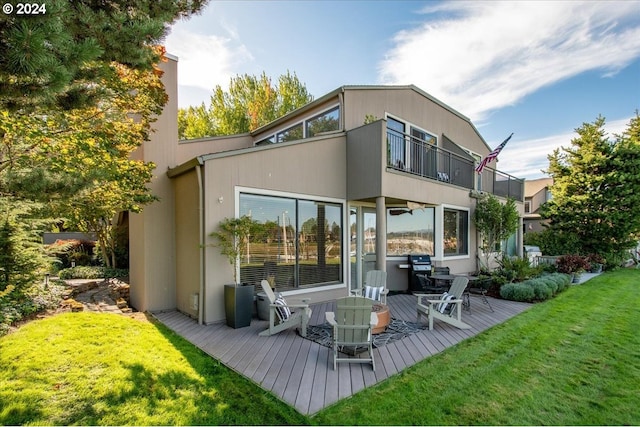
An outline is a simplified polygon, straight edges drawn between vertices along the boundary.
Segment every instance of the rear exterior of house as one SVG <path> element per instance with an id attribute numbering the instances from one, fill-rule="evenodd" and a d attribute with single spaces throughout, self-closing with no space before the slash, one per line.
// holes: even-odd
<path id="1" fill-rule="evenodd" d="M 163 65 L 170 102 L 158 122 L 159 130 L 139 155 L 158 164 L 152 188 L 161 192 L 161 201 L 130 218 L 132 305 L 140 310 L 177 309 L 207 324 L 224 320 L 224 285 L 233 282 L 233 268 L 214 245 L 215 240 L 209 236 L 223 218 L 249 215 L 256 226 L 240 260 L 239 281 L 257 285 L 262 278 L 275 282 L 277 289 L 287 295 L 323 301 L 347 295 L 348 289 L 360 286 L 368 269 L 387 270 L 389 291 L 409 291 L 408 254 L 429 254 L 434 265 L 447 265 L 453 274 L 477 271 L 478 240 L 471 218 L 478 196 L 484 192 L 515 198 L 521 215 L 523 214 L 523 181 L 486 167 L 480 176 L 474 170 L 476 162 L 491 151 L 469 119 L 414 86 L 344 86 L 279 119 L 248 134 L 177 142 L 175 79 L 177 64 L 174 58 Z M 518 253 L 522 254 L 522 231 L 516 237 Z"/>

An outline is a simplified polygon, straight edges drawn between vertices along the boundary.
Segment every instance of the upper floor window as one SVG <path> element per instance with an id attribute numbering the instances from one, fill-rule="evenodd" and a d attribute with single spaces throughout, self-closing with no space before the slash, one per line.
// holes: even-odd
<path id="1" fill-rule="evenodd" d="M 524 213 L 530 213 L 531 211 L 531 201 L 529 200 L 525 200 L 524 205 Z"/>
<path id="2" fill-rule="evenodd" d="M 303 130 L 302 123 L 299 123 L 277 134 L 276 142 L 280 143 L 294 140 L 303 139 Z"/>
<path id="3" fill-rule="evenodd" d="M 337 105 L 336 107 L 328 111 L 322 113 L 306 121 L 306 137 L 312 137 L 318 134 L 325 132 L 335 131 L 339 129 L 339 108 Z"/>
<path id="4" fill-rule="evenodd" d="M 305 119 L 291 127 L 268 136 L 255 143 L 255 145 L 265 145 L 290 141 L 308 138 L 327 132 L 337 131 L 340 130 L 340 106 L 336 106 L 332 108 L 314 116 Z"/>

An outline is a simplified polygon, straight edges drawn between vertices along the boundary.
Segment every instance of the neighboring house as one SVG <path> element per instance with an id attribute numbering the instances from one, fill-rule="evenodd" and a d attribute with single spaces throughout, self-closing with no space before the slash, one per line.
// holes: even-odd
<path id="1" fill-rule="evenodd" d="M 256 283 L 267 277 L 286 295 L 304 296 L 316 303 L 347 295 L 348 289 L 361 285 L 368 269 L 386 269 L 390 291 L 408 291 L 408 254 L 430 254 L 434 265 L 448 265 L 454 274 L 477 271 L 477 234 L 471 218 L 480 191 L 516 198 L 520 216 L 523 212 L 524 181 L 486 167 L 480 176 L 473 170 L 477 161 L 491 150 L 469 119 L 414 86 L 343 86 L 248 134 L 177 142 L 177 59 L 162 64 L 169 103 L 156 124 L 156 131 L 138 152 L 138 158 L 156 162 L 157 167 L 151 188 L 161 200 L 130 216 L 131 303 L 139 310 L 178 309 L 205 324 L 224 320 L 223 288 L 233 279 L 232 267 L 209 236 L 223 218 L 248 215 L 258 224 L 242 258 L 239 274 L 241 282 Z M 518 253 L 522 255 L 522 232 L 517 233 Z"/>
<path id="2" fill-rule="evenodd" d="M 542 224 L 549 221 L 542 220 L 539 212 L 542 205 L 551 199 L 550 187 L 553 185 L 553 178 L 542 178 L 533 180 L 526 180 L 524 186 L 525 199 L 524 200 L 523 233 L 532 232 L 539 232 L 544 229 Z"/>

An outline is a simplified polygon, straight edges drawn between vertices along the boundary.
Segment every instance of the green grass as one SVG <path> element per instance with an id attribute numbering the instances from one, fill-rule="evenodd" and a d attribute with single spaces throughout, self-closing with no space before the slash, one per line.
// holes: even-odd
<path id="1" fill-rule="evenodd" d="M 552 300 L 538 304 L 515 318 L 421 363 L 380 384 L 320 412 L 312 421 L 322 424 L 373 425 L 604 425 L 640 424 L 640 270 L 620 270 L 599 276 L 582 285 L 572 287 Z"/>
<path id="2" fill-rule="evenodd" d="M 640 425 L 640 270 L 621 270 L 604 274 L 534 307 L 517 317 L 425 361 L 308 418 L 220 364 L 162 326 L 114 315 L 83 313 L 64 314 L 26 324 L 17 331 L 0 339 L 0 424 L 156 425 L 161 424 L 205 425 L 222 424 L 245 425 L 337 424 L 353 425 Z"/>
<path id="3" fill-rule="evenodd" d="M 83 313 L 67 313 L 26 324 L 17 331 L 0 339 L 0 425 L 204 425 L 301 424 L 309 421 L 293 409 L 225 367 L 161 325 L 109 314 Z"/>

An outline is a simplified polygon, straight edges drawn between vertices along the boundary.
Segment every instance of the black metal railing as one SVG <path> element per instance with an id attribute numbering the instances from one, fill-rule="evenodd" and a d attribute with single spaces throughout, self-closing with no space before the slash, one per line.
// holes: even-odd
<path id="1" fill-rule="evenodd" d="M 392 130 L 387 130 L 387 137 L 388 148 L 387 157 L 387 167 L 423 177 L 453 184 L 464 188 L 473 189 L 474 171 L 474 162 L 449 151 L 436 146 L 426 141 Z"/>
<path id="2" fill-rule="evenodd" d="M 388 128 L 387 133 L 387 166 L 392 169 L 443 182 L 469 189 L 475 188 L 474 182 L 476 178 L 475 162 L 445 149 L 436 146 L 429 142 Z M 511 197 L 522 202 L 524 191 L 524 181 L 502 172 L 485 167 L 482 174 L 480 187 L 476 189 L 486 191 L 499 196 Z"/>
<path id="3" fill-rule="evenodd" d="M 499 196 L 512 198 L 519 201 L 524 201 L 524 180 L 515 177 L 506 173 L 490 168 L 484 168 L 481 175 L 482 175 L 482 190 Z"/>

